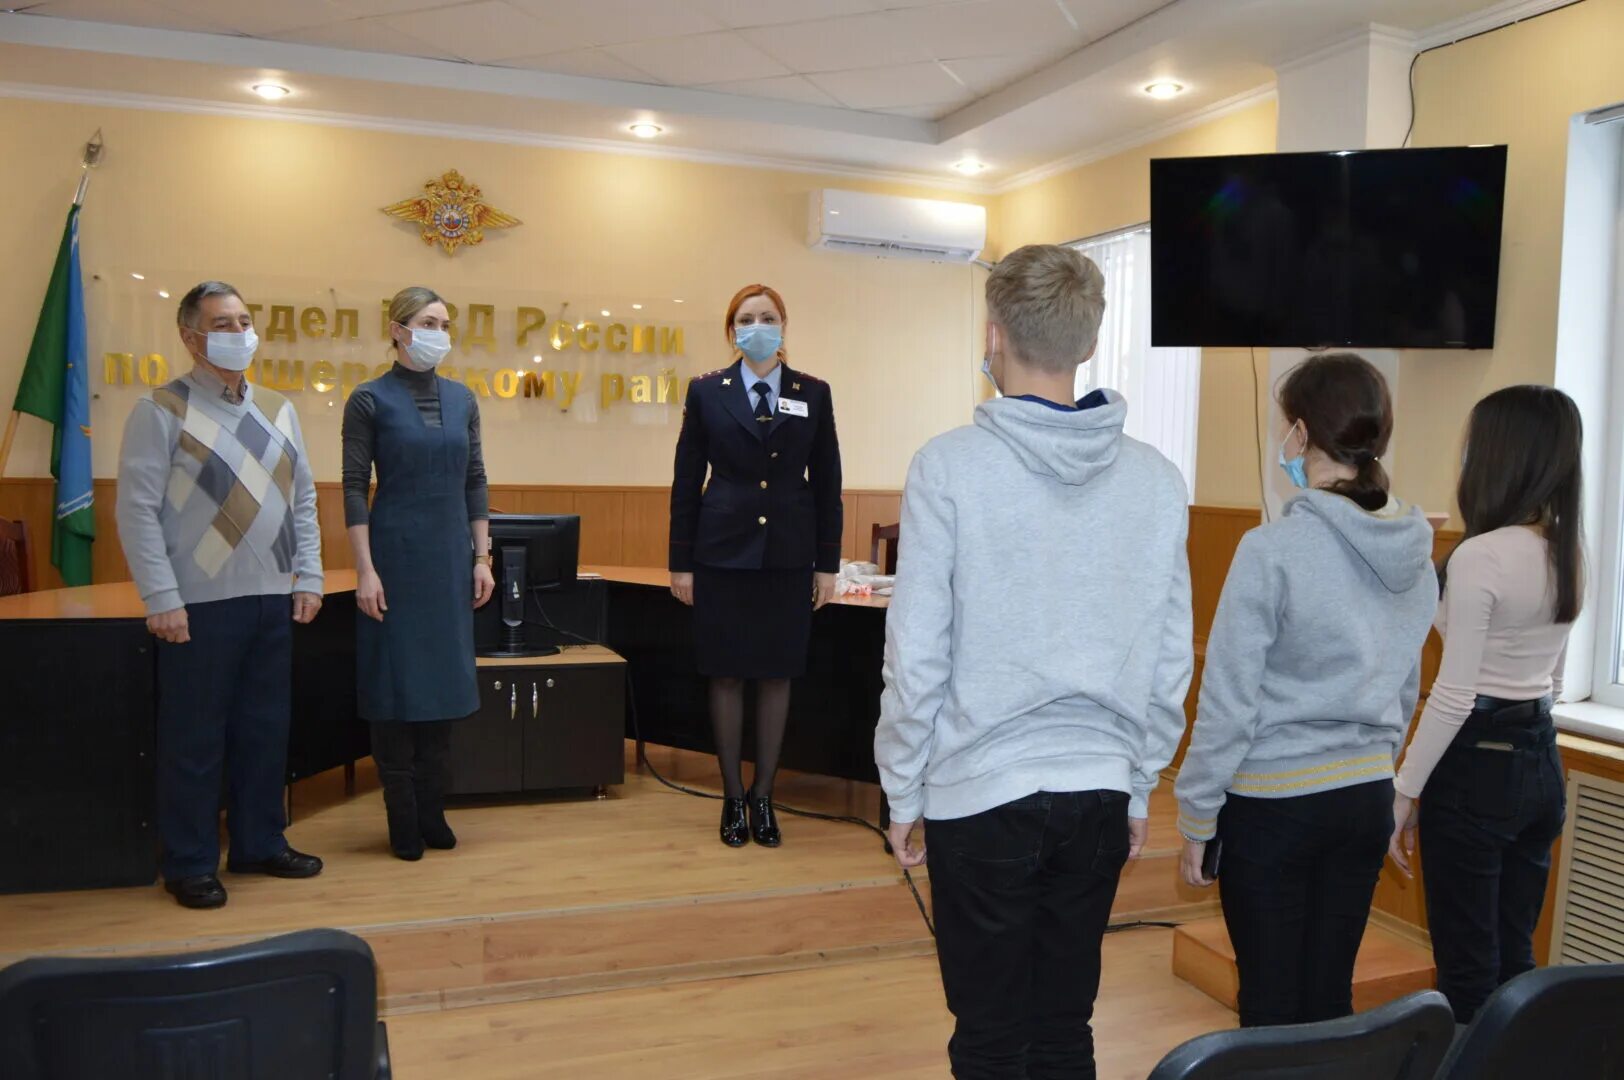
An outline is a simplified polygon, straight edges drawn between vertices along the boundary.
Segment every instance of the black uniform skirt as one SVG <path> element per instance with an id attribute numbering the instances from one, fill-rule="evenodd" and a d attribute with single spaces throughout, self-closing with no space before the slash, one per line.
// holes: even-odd
<path id="1" fill-rule="evenodd" d="M 811 629 L 813 576 L 811 569 L 722 569 L 699 565 L 694 570 L 694 636 L 698 671 L 705 676 L 763 679 L 800 677 L 805 671 Z"/>

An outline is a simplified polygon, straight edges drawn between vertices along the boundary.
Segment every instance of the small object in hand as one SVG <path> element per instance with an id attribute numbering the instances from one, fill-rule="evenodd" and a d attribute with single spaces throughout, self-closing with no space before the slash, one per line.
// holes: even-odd
<path id="1" fill-rule="evenodd" d="M 1202 877 L 1208 881 L 1213 881 L 1218 878 L 1222 851 L 1222 841 L 1216 836 L 1206 842 L 1201 869 Z"/>

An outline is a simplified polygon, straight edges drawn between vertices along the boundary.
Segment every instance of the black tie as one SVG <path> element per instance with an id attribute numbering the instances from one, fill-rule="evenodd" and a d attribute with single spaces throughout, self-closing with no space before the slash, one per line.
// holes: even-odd
<path id="1" fill-rule="evenodd" d="M 757 381 L 752 388 L 752 392 L 757 395 L 757 402 L 754 413 L 755 418 L 758 423 L 767 423 L 771 421 L 773 416 L 771 403 L 769 399 L 771 391 L 770 385 L 764 381 Z"/>

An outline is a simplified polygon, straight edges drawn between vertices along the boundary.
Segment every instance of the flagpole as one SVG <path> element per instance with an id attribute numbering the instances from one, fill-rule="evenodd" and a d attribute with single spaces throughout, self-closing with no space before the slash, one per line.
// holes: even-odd
<path id="1" fill-rule="evenodd" d="M 99 127 L 85 146 L 81 158 L 82 173 L 73 202 L 73 207 L 81 207 L 87 192 L 91 171 L 99 165 L 104 147 L 102 131 Z M 3 437 L 0 441 L 0 479 L 4 476 L 21 414 L 13 408 L 8 418 Z"/>

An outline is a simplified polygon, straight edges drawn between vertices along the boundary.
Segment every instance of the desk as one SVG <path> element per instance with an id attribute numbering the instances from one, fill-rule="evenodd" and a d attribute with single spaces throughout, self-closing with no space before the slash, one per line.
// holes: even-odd
<path id="1" fill-rule="evenodd" d="M 786 768 L 852 780 L 878 782 L 872 746 L 880 705 L 887 597 L 840 597 L 814 615 L 807 670 L 794 684 L 781 765 Z M 691 612 L 669 593 L 669 572 L 647 568 L 598 566 L 581 568 L 601 575 L 609 584 L 608 645 L 627 660 L 631 675 L 635 715 L 628 717 L 627 735 L 648 742 L 714 754 L 709 718 L 707 680 L 695 671 Z M 752 756 L 754 739 L 745 738 L 746 759 Z M 747 702 L 747 725 L 754 711 Z"/>
<path id="2" fill-rule="evenodd" d="M 125 582 L 0 598 L 0 885 L 0 893 L 147 884 L 155 879 L 157 842 L 153 811 L 153 761 L 156 702 L 154 650 L 135 585 Z M 808 672 L 795 686 L 782 764 L 789 768 L 866 782 L 878 779 L 871 748 L 882 686 L 885 598 L 840 598 L 814 617 Z M 669 594 L 669 574 L 656 568 L 582 567 L 604 578 L 608 609 L 605 643 L 629 662 L 640 736 L 657 744 L 713 752 L 705 680 L 694 669 L 690 612 Z M 326 574 L 324 607 L 312 625 L 295 627 L 288 777 L 289 782 L 363 758 L 369 751 L 366 727 L 355 716 L 354 571 L 338 570 Z"/>

